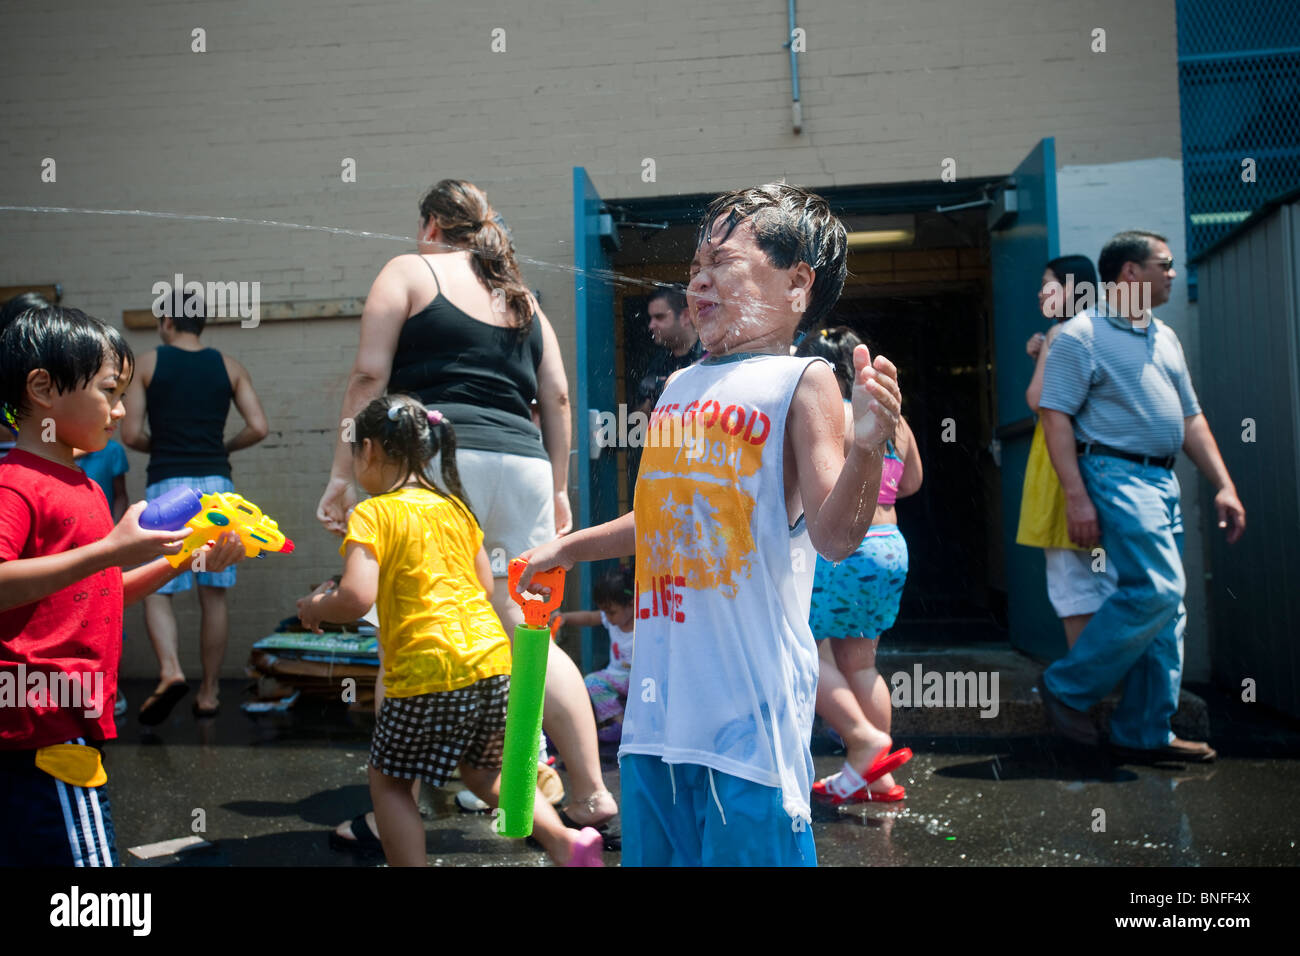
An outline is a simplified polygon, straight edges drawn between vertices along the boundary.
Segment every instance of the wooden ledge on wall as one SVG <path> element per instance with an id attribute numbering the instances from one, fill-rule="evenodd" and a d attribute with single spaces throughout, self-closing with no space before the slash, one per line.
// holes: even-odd
<path id="1" fill-rule="evenodd" d="M 50 303 L 57 304 L 62 297 L 62 290 L 60 282 L 50 284 L 28 285 L 0 286 L 0 303 L 6 302 L 19 295 L 30 292 L 39 294 Z"/>
<path id="2" fill-rule="evenodd" d="M 311 319 L 355 319 L 361 316 L 365 300 L 363 296 L 348 298 L 262 303 L 258 310 L 258 323 Z M 158 321 L 151 308 L 123 310 L 123 325 L 130 330 L 153 330 L 157 328 Z M 206 319 L 206 326 L 240 324 L 245 320 L 239 314 L 220 316 L 209 313 Z"/>

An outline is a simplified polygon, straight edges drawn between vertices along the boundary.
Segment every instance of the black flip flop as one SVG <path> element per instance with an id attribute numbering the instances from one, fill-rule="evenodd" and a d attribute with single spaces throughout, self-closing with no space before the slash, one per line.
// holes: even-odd
<path id="1" fill-rule="evenodd" d="M 209 709 L 200 707 L 196 701 L 192 706 L 191 710 L 195 718 L 202 719 L 215 718 L 220 712 L 220 706 Z"/>
<path id="2" fill-rule="evenodd" d="M 335 831 L 330 832 L 329 844 L 332 849 L 347 852 L 351 852 L 363 855 L 383 854 L 382 843 L 371 830 L 366 821 L 366 813 L 363 812 L 351 821 L 350 827 L 355 839 L 349 840 L 341 836 Z"/>
<path id="3" fill-rule="evenodd" d="M 138 719 L 141 724 L 147 726 L 155 726 L 163 722 L 170 714 L 174 707 L 190 690 L 188 683 L 181 681 L 168 685 L 161 694 L 151 696 L 152 702 L 146 701 L 138 713 Z"/>
<path id="4" fill-rule="evenodd" d="M 560 807 L 556 807 L 556 811 L 561 821 L 566 828 L 580 830 L 589 826 L 601 834 L 604 850 L 617 851 L 621 850 L 621 828 L 617 829 L 612 828 L 611 824 L 615 818 L 611 818 L 598 824 L 582 824 L 575 821 Z"/>

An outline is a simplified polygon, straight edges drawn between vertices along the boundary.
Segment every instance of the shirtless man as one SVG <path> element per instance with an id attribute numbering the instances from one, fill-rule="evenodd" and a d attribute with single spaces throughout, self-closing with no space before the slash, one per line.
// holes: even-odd
<path id="1" fill-rule="evenodd" d="M 203 302 L 196 294 L 188 294 L 182 302 L 170 303 L 159 318 L 159 332 L 163 345 L 140 356 L 137 371 L 126 395 L 122 439 L 130 448 L 149 453 L 146 498 L 151 499 L 184 485 L 201 493 L 234 492 L 228 453 L 255 445 L 268 435 L 268 424 L 246 368 L 235 359 L 199 342 L 205 321 Z M 190 589 L 196 573 L 201 614 L 200 641 L 203 677 L 192 710 L 196 717 L 214 717 L 219 709 L 219 676 L 229 633 L 226 590 L 235 584 L 235 567 L 223 571 L 184 573 L 145 598 L 146 625 L 160 666 L 159 684 L 139 710 L 140 723 L 151 726 L 161 723 L 189 689 L 179 658 L 177 625 L 171 595 Z M 223 440 L 225 423 L 232 399 L 246 426 L 229 440 Z"/>

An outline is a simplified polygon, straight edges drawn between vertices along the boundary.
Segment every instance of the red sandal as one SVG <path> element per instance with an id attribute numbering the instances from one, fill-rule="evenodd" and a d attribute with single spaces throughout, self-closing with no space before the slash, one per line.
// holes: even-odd
<path id="1" fill-rule="evenodd" d="M 866 802 L 897 802 L 906 799 L 906 793 L 905 788 L 901 785 L 895 785 L 888 790 L 879 792 L 867 790 Z"/>
<path id="2" fill-rule="evenodd" d="M 834 805 L 852 802 L 895 802 L 905 798 L 905 790 L 898 784 L 886 791 L 870 793 L 869 784 L 900 767 L 913 757 L 911 749 L 905 747 L 891 753 L 881 752 L 861 778 L 864 782 L 862 786 L 847 794 L 837 793 L 827 785 L 837 774 L 814 783 L 812 787 L 812 795 L 829 800 Z M 846 763 L 845 767 L 849 770 L 854 770 Z"/>

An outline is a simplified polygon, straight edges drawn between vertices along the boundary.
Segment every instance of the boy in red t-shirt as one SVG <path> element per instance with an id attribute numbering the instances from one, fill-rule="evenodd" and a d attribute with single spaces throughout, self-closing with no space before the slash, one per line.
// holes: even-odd
<path id="1" fill-rule="evenodd" d="M 137 521 L 145 503 L 134 504 L 115 528 L 102 490 L 74 464 L 74 449 L 102 450 L 125 411 L 120 401 L 134 370 L 131 350 L 117 330 L 77 309 L 51 308 L 25 311 L 0 330 L 0 412 L 10 415 L 19 429 L 15 447 L 0 464 L 0 865 L 116 866 L 113 829 L 99 747 L 117 736 L 112 714 L 121 648 L 123 605 L 135 602 L 181 572 L 158 556 L 180 551 L 174 532 L 144 530 Z M 237 536 L 227 534 L 204 558 L 209 569 L 224 567 L 244 556 Z M 124 573 L 120 567 L 149 562 Z"/>

